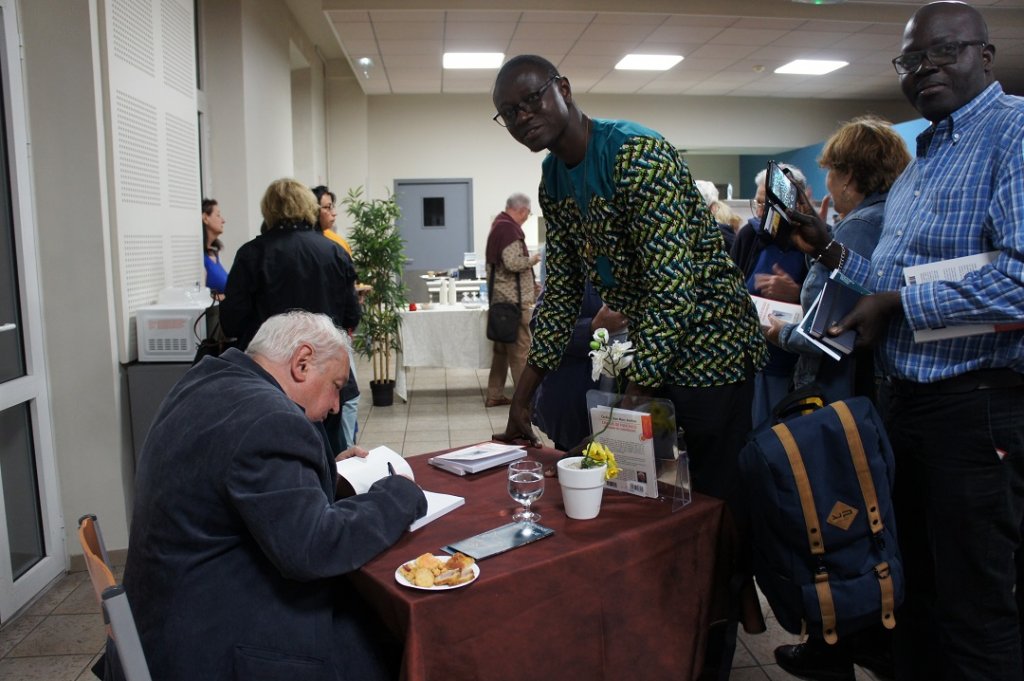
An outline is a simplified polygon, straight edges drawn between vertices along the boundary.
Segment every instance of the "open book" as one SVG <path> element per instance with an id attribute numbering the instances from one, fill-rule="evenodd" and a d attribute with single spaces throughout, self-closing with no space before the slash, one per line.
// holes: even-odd
<path id="1" fill-rule="evenodd" d="M 366 493 L 374 482 L 390 474 L 388 467 L 389 462 L 395 473 L 413 479 L 413 472 L 407 461 L 396 452 L 385 446 L 381 446 L 371 450 L 366 458 L 352 457 L 336 462 L 338 472 L 352 487 L 356 494 Z M 409 527 L 409 531 L 414 531 L 465 503 L 464 497 L 423 490 L 428 503 L 427 511 L 424 516 L 414 521 Z"/>
<path id="2" fill-rule="evenodd" d="M 469 473 L 475 473 L 509 463 L 526 457 L 525 447 L 495 442 L 484 442 L 475 445 L 432 457 L 427 461 L 432 465 L 457 475 L 463 476 Z"/>

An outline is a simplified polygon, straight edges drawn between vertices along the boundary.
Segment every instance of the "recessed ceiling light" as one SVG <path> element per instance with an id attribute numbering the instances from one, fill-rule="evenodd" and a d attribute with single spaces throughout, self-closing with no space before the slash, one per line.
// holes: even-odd
<path id="1" fill-rule="evenodd" d="M 624 57 L 616 64 L 615 69 L 620 70 L 647 70 L 664 71 L 670 69 L 684 59 L 681 55 L 628 54 Z"/>
<path id="2" fill-rule="evenodd" d="M 844 67 L 848 65 L 848 62 L 842 61 L 816 60 L 797 59 L 776 69 L 773 73 L 782 74 L 813 75 L 823 75 Z"/>
<path id="3" fill-rule="evenodd" d="M 448 69 L 495 69 L 500 67 L 504 59 L 504 53 L 474 53 L 448 52 L 443 54 L 443 68 Z"/>

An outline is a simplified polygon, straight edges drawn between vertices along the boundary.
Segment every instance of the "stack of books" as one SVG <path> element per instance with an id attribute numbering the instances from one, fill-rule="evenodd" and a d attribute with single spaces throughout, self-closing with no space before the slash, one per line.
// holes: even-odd
<path id="1" fill-rule="evenodd" d="M 503 443 L 491 442 L 485 442 L 429 458 L 428 463 L 443 470 L 462 476 L 507 464 L 526 457 L 527 453 L 525 447 Z"/>
<path id="2" fill-rule="evenodd" d="M 834 270 L 815 300 L 808 309 L 798 329 L 799 333 L 816 345 L 826 354 L 836 360 L 853 351 L 856 338 L 855 330 L 849 329 L 837 336 L 828 335 L 828 329 L 842 320 L 854 307 L 859 299 L 870 292 L 844 275 L 838 270 Z"/>

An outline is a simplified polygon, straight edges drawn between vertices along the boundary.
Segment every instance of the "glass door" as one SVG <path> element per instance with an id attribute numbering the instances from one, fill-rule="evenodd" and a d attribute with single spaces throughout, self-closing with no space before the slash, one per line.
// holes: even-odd
<path id="1" fill-rule="evenodd" d="M 65 569 L 64 529 L 61 515 L 50 426 L 49 403 L 41 339 L 41 318 L 36 271 L 36 255 L 29 186 L 25 116 L 14 0 L 0 0 L 0 219 L 0 515 L 0 622 L 5 622 Z"/>

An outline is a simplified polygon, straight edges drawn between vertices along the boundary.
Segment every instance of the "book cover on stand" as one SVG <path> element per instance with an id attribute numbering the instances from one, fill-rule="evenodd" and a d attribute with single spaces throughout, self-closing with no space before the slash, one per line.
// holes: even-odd
<path id="1" fill-rule="evenodd" d="M 658 498 L 656 452 L 656 443 L 663 439 L 670 450 L 676 434 L 674 410 L 668 400 L 656 400 L 628 409 L 610 406 L 622 400 L 620 396 L 602 391 L 592 390 L 587 392 L 587 401 L 590 412 L 592 433 L 597 433 L 595 439 L 609 448 L 615 456 L 620 472 L 616 478 L 606 481 L 605 487 L 649 498 Z M 658 438 L 655 431 L 665 436 Z"/>
<path id="2" fill-rule="evenodd" d="M 389 462 L 395 474 L 414 479 L 413 471 L 407 461 L 398 453 L 384 445 L 370 450 L 367 457 L 351 457 L 335 463 L 339 474 L 351 487 L 355 495 L 367 492 L 374 482 L 393 473 L 388 468 Z M 409 530 L 414 531 L 464 504 L 464 497 L 426 490 L 422 490 L 428 502 L 428 507 L 425 515 L 410 524 Z"/>

